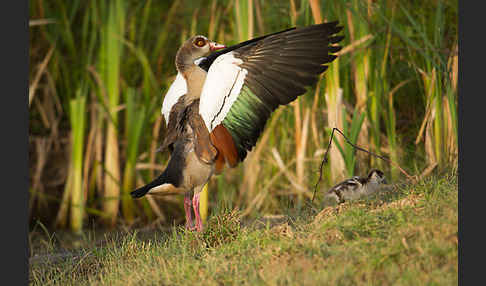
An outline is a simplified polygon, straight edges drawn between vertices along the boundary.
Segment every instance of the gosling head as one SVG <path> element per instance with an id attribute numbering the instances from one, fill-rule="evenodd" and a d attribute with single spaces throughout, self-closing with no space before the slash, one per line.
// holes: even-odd
<path id="1" fill-rule="evenodd" d="M 387 184 L 384 173 L 380 170 L 376 169 L 372 169 L 369 174 L 367 178 L 368 182 L 372 183 L 381 184 Z"/>

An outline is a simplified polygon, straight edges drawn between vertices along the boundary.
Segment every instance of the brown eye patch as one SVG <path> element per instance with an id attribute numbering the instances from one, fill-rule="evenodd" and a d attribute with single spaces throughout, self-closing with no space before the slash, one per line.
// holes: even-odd
<path id="1" fill-rule="evenodd" d="M 197 38 L 194 42 L 195 45 L 199 47 L 202 47 L 206 45 L 206 40 L 203 38 Z"/>

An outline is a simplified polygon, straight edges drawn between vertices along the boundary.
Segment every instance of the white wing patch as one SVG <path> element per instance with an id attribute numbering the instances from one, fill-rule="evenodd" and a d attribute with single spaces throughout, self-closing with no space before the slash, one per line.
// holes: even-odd
<path id="1" fill-rule="evenodd" d="M 230 52 L 218 57 L 212 64 L 209 69 L 200 97 L 199 112 L 203 119 L 207 128 L 210 132 L 218 125 L 222 122 L 240 93 L 245 78 L 248 71 L 239 67 L 243 60 L 234 57 L 234 53 Z"/>
<path id="2" fill-rule="evenodd" d="M 187 84 L 185 79 L 180 72 L 178 73 L 175 79 L 164 98 L 161 111 L 165 119 L 166 125 L 168 125 L 170 112 L 174 104 L 176 104 L 179 98 L 187 93 Z"/>

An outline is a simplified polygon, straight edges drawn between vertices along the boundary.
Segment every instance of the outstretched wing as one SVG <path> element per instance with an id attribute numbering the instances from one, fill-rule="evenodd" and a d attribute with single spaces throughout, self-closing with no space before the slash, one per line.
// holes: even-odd
<path id="1" fill-rule="evenodd" d="M 217 57 L 209 68 L 207 77 L 201 94 L 199 111 L 211 135 L 211 140 L 223 158 L 218 155 L 216 169 L 221 168 L 224 161 L 232 167 L 245 158 L 248 151 L 252 149 L 264 128 L 266 122 L 270 115 L 278 106 L 287 104 L 306 92 L 306 88 L 316 83 L 319 75 L 327 69 L 326 65 L 334 60 L 338 56 L 331 54 L 341 50 L 340 46 L 334 45 L 344 38 L 336 35 L 342 28 L 335 21 L 286 31 L 272 35 L 233 50 Z"/>
<path id="2" fill-rule="evenodd" d="M 169 123 L 169 119 L 172 109 L 181 97 L 187 93 L 187 83 L 182 74 L 178 73 L 174 81 L 165 95 L 161 111 L 165 119 L 166 125 L 170 124 Z M 218 57 L 234 50 L 261 40 L 267 37 L 295 29 L 296 28 L 289 28 L 289 29 L 271 34 L 252 39 L 226 48 L 212 53 L 208 56 L 197 59 L 194 63 L 207 72 L 212 64 Z"/>

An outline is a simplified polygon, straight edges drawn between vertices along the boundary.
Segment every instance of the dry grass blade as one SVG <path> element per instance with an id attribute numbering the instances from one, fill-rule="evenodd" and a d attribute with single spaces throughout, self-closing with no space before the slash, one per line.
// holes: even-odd
<path id="1" fill-rule="evenodd" d="M 155 170 L 160 171 L 164 171 L 166 166 L 165 165 L 161 165 L 153 163 L 137 163 L 135 167 L 136 170 L 151 170 L 152 173 Z"/>
<path id="2" fill-rule="evenodd" d="M 354 51 L 359 48 L 361 48 L 359 47 L 375 37 L 373 35 L 369 34 L 355 41 L 344 47 L 339 51 L 336 54 L 336 55 L 341 56 Z"/>
<path id="3" fill-rule="evenodd" d="M 146 196 L 146 198 L 151 208 L 159 219 L 163 221 L 166 221 L 166 217 L 165 216 L 162 212 L 157 204 L 157 203 L 154 198 L 150 196 Z"/>
<path id="4" fill-rule="evenodd" d="M 35 94 L 36 89 L 42 75 L 46 69 L 55 48 L 55 46 L 52 46 L 48 52 L 46 56 L 39 66 L 36 74 L 32 83 L 30 84 L 29 89 L 29 108 L 30 106 L 33 98 Z"/>
<path id="5" fill-rule="evenodd" d="M 295 0 L 290 0 L 290 10 L 289 12 L 292 26 L 295 26 L 296 24 L 297 15 L 298 15 L 296 7 Z"/>
<path id="6" fill-rule="evenodd" d="M 457 43 L 454 47 L 452 56 L 450 57 L 449 64 L 451 71 L 450 78 L 454 92 L 455 91 L 457 90 L 458 74 L 458 47 Z"/>
<path id="7" fill-rule="evenodd" d="M 292 104 L 294 108 L 294 129 L 295 153 L 295 157 L 298 158 L 300 153 L 301 148 L 302 134 L 302 125 L 301 110 L 300 106 L 301 98 L 297 98 Z M 296 172 L 299 173 L 299 168 L 300 170 L 299 164 L 296 164 Z"/>
<path id="8" fill-rule="evenodd" d="M 446 139 L 444 143 L 445 144 L 449 162 L 455 163 L 457 156 L 457 152 L 456 136 L 457 136 L 454 130 L 454 124 L 452 116 L 453 111 L 451 109 L 453 108 L 450 103 L 447 97 L 443 95 L 443 106 L 448 107 L 446 108 L 450 110 L 444 114 L 445 118 L 445 125 Z"/>
<path id="9" fill-rule="evenodd" d="M 318 109 L 318 101 L 320 93 L 320 87 L 322 79 L 324 75 L 325 74 L 321 74 L 319 77 L 314 94 L 314 98 L 311 110 L 311 117 L 310 121 L 312 133 L 312 137 L 314 144 L 316 148 L 321 145 L 320 144 L 320 139 L 321 137 L 317 127 L 317 116 L 319 112 Z"/>
<path id="10" fill-rule="evenodd" d="M 68 171 L 64 190 L 59 208 L 54 223 L 54 225 L 58 227 L 63 228 L 65 227 L 67 223 L 68 213 L 70 202 L 72 185 L 73 177 L 72 164 L 68 164 Z"/>
<path id="11" fill-rule="evenodd" d="M 441 73 L 436 71 L 435 67 L 428 72 L 426 72 L 417 67 L 417 69 L 422 76 L 427 100 L 427 111 L 416 141 L 417 144 L 423 133 L 424 123 L 425 125 L 425 150 L 428 164 L 432 164 L 436 162 L 441 166 L 445 161 L 443 157 L 445 150 L 444 146 L 445 140 L 443 116 L 444 110 L 443 111 L 442 100 L 443 96 L 439 84 L 441 80 Z"/>
<path id="12" fill-rule="evenodd" d="M 415 144 L 417 144 L 421 141 L 426 125 L 431 119 L 431 115 L 433 110 L 432 97 L 433 88 L 429 88 L 427 91 L 427 98 L 429 99 L 427 102 L 426 113 L 422 122 L 419 132 L 415 141 Z M 418 69 L 421 74 L 422 74 L 423 80 L 425 82 L 431 81 L 429 86 L 434 86 L 435 80 L 435 76 L 431 76 L 429 79 L 429 77 L 425 72 L 420 69 Z"/>
<path id="13" fill-rule="evenodd" d="M 46 106 L 40 101 L 38 97 L 36 97 L 34 101 L 34 104 L 39 114 L 41 121 L 45 128 L 50 128 L 50 123 L 48 113 L 46 110 Z"/>
<path id="14" fill-rule="evenodd" d="M 300 138 L 295 138 L 300 140 L 299 141 L 299 147 L 297 150 L 296 159 L 297 159 L 296 163 L 296 167 L 297 183 L 300 185 L 304 185 L 305 171 L 305 166 L 304 162 L 308 138 L 309 117 L 310 115 L 309 108 L 306 108 L 306 111 L 304 116 L 304 120 L 302 126 L 302 132 L 300 136 Z"/>
<path id="15" fill-rule="evenodd" d="M 36 165 L 34 175 L 32 179 L 32 189 L 34 192 L 29 200 L 29 213 L 31 213 L 33 205 L 37 197 L 40 201 L 40 195 L 43 191 L 43 185 L 41 181 L 42 176 L 45 165 L 49 156 L 53 140 L 50 138 L 35 138 L 34 140 L 36 148 Z"/>
<path id="16" fill-rule="evenodd" d="M 248 2 L 248 31 L 247 38 L 249 39 L 253 38 L 254 32 L 254 18 L 253 9 L 254 11 L 253 4 L 253 0 L 247 0 Z"/>
<path id="17" fill-rule="evenodd" d="M 435 116 L 435 109 L 436 108 L 432 107 L 428 117 L 425 126 L 425 151 L 427 159 L 427 163 L 430 165 L 435 164 L 437 163 L 437 159 L 435 155 L 434 147 L 434 143 L 433 120 Z"/>
<path id="18" fill-rule="evenodd" d="M 308 195 L 307 193 L 307 189 L 303 186 L 298 183 L 296 176 L 291 173 L 286 167 L 277 149 L 272 147 L 271 151 L 276 163 L 276 164 L 282 172 L 287 178 L 293 187 L 294 187 L 298 190 L 303 194 Z"/>
<path id="19" fill-rule="evenodd" d="M 339 72 L 338 59 L 336 59 L 334 63 L 330 65 L 330 73 L 328 74 L 326 90 L 325 96 L 327 105 L 328 106 L 327 121 L 328 126 L 338 126 L 341 130 L 343 127 L 342 104 L 342 98 L 343 90 L 339 86 Z M 331 163 L 330 170 L 330 175 L 332 180 L 336 180 L 344 177 L 345 167 L 345 163 L 344 159 L 342 155 L 338 149 L 330 149 L 330 159 Z"/>
<path id="20" fill-rule="evenodd" d="M 92 168 L 95 160 L 96 152 L 96 138 L 99 136 L 100 130 L 97 126 L 98 119 L 98 115 L 96 111 L 97 109 L 97 104 L 93 102 L 90 105 L 90 116 L 91 116 L 90 120 L 91 124 L 87 139 L 86 147 L 85 156 L 83 164 L 83 191 L 87 197 L 89 190 L 89 172 Z"/>
<path id="21" fill-rule="evenodd" d="M 438 165 L 436 162 L 434 163 L 433 163 L 425 168 L 423 172 L 419 175 L 419 178 L 422 179 L 428 176 Z"/>
<path id="22" fill-rule="evenodd" d="M 43 19 L 35 19 L 29 20 L 29 27 L 44 25 L 55 23 L 56 23 L 56 20 L 51 18 L 45 18 Z"/>
<path id="23" fill-rule="evenodd" d="M 309 0 L 309 4 L 310 4 L 313 17 L 315 24 L 319 24 L 322 23 L 322 18 L 321 13 L 320 4 L 318 0 Z"/>

